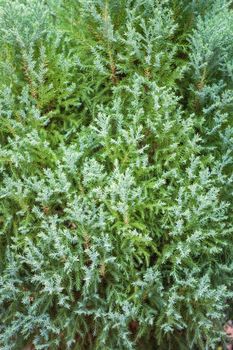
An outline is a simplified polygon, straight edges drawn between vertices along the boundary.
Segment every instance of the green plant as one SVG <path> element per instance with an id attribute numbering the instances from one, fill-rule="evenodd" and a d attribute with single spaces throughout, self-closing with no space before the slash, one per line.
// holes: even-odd
<path id="1" fill-rule="evenodd" d="M 1 76 L 0 87 L 0 199 L 0 270 L 0 344 L 2 350 L 21 349 L 30 342 L 37 349 L 161 349 L 212 349 L 222 338 L 222 324 L 230 311 L 232 292 L 232 221 L 231 217 L 232 165 L 232 43 L 231 39 L 233 16 L 230 3 L 222 1 L 195 2 L 160 0 L 84 0 L 39 1 L 35 0 L 0 0 L 0 72 Z M 190 29 L 185 24 L 180 12 L 190 20 Z"/>

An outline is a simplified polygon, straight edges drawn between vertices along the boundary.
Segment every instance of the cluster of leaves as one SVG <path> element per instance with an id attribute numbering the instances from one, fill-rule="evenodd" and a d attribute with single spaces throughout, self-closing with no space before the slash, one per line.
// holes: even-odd
<path id="1" fill-rule="evenodd" d="M 222 324 L 230 312 L 233 280 L 232 271 L 233 266 L 231 205 L 232 201 L 232 163 L 233 45 L 232 41 L 233 15 L 230 2 L 223 0 L 200 1 L 156 0 L 0 0 L 0 203 L 0 347 L 4 350 L 22 349 L 27 344 L 33 344 L 35 349 L 111 350 L 156 349 L 212 349 L 222 338 Z"/>

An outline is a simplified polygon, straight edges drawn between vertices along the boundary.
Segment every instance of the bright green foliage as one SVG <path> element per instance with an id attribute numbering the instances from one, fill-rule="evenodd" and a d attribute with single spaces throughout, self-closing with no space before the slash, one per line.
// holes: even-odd
<path id="1" fill-rule="evenodd" d="M 0 199 L 0 314 L 0 348 L 4 350 L 22 350 L 26 344 L 33 344 L 36 349 L 113 350 L 162 349 L 213 349 L 222 337 L 222 325 L 230 314 L 233 279 L 232 222 L 231 217 L 232 183 L 233 25 L 233 12 L 228 1 L 115 0 L 0 0 Z"/>

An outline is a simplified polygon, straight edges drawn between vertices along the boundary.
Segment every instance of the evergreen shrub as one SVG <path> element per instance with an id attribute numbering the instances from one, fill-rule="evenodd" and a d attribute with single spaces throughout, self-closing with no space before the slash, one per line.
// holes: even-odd
<path id="1" fill-rule="evenodd" d="M 232 316 L 233 276 L 232 224 L 233 66 L 233 14 L 231 1 L 223 0 L 13 0 L 0 0 L 0 277 L 0 349 L 5 350 L 22 350 L 28 344 L 37 350 L 48 349 L 73 350 L 214 349 L 223 338 L 223 323 Z"/>

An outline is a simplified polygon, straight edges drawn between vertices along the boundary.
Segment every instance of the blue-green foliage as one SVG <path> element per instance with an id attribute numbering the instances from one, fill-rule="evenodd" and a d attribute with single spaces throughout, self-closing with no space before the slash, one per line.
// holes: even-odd
<path id="1" fill-rule="evenodd" d="M 111 350 L 150 349 L 214 349 L 222 336 L 222 325 L 230 311 L 232 292 L 232 222 L 231 218 L 232 188 L 232 143 L 233 15 L 230 2 L 219 1 L 120 0 L 62 0 L 58 1 L 20 0 L 0 0 L 0 200 L 0 315 L 0 348 L 4 350 L 21 350 L 28 343 L 38 349 Z M 188 29 L 179 11 L 190 21 Z"/>

